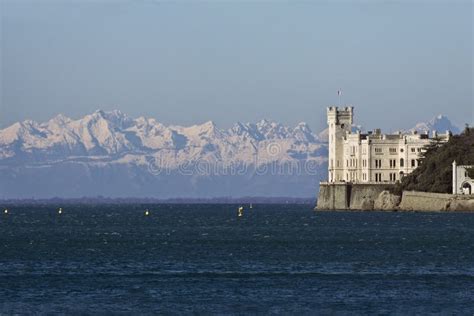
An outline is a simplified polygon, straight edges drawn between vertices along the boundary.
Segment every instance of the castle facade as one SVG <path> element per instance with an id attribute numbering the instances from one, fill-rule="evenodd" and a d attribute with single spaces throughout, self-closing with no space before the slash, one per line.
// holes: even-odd
<path id="1" fill-rule="evenodd" d="M 423 133 L 413 132 L 409 133 L 383 134 L 379 128 L 363 134 L 360 130 L 352 130 L 354 107 L 327 107 L 327 121 L 329 129 L 328 183 L 344 182 L 357 183 L 394 183 L 413 171 L 419 164 L 425 147 L 435 140 L 443 142 L 449 140 L 450 132 L 439 134 L 434 130 L 430 138 L 429 132 Z"/>
<path id="2" fill-rule="evenodd" d="M 456 160 L 452 164 L 453 175 L 452 177 L 453 181 L 452 187 L 453 191 L 452 194 L 474 194 L 474 180 L 469 176 L 468 169 L 474 168 L 474 165 L 457 165 Z"/>

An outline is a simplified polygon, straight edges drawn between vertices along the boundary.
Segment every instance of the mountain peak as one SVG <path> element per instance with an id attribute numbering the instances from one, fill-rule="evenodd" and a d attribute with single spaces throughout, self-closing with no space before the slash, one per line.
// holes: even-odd
<path id="1" fill-rule="evenodd" d="M 203 126 L 201 127 L 212 129 L 217 128 L 217 127 L 214 121 L 210 120 L 200 125 Z"/>
<path id="2" fill-rule="evenodd" d="M 417 131 L 421 132 L 432 131 L 443 132 L 450 131 L 456 134 L 460 132 L 460 129 L 451 122 L 447 116 L 439 114 L 427 122 L 420 122 L 415 125 L 410 131 Z"/>
<path id="3" fill-rule="evenodd" d="M 64 124 L 70 122 L 71 120 L 70 118 L 62 114 L 59 114 L 57 115 L 48 121 L 48 123 Z"/>

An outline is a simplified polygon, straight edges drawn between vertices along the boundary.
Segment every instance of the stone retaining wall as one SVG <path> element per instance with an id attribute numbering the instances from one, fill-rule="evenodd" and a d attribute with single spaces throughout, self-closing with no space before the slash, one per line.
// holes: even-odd
<path id="1" fill-rule="evenodd" d="M 412 191 L 404 191 L 402 197 L 399 209 L 403 211 L 474 211 L 474 196 L 435 193 Z"/>
<path id="2" fill-rule="evenodd" d="M 321 183 L 317 204 L 317 210 L 389 210 L 412 211 L 474 211 L 474 195 L 458 195 L 412 191 L 404 191 L 400 201 L 400 197 L 392 194 L 386 190 L 389 185 L 385 184 L 362 184 L 340 183 Z"/>
<path id="3" fill-rule="evenodd" d="M 316 209 L 321 210 L 373 210 L 376 203 L 376 201 L 381 194 L 389 186 L 386 184 L 362 184 L 340 183 L 321 183 L 320 186 Z"/>

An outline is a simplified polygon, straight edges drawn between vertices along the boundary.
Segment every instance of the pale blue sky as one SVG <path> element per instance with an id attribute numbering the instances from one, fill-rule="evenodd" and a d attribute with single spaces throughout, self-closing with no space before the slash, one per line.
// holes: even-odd
<path id="1" fill-rule="evenodd" d="M 405 128 L 440 113 L 447 114 L 456 124 L 473 123 L 473 5 L 471 1 L 376 2 L 368 1 L 257 2 L 247 1 L 205 2 L 115 1 L 1 1 L 1 86 L 0 129 L 15 121 L 29 118 L 42 121 L 60 113 L 76 118 L 98 109 L 119 109 L 132 116 L 153 116 L 164 123 L 189 124 L 212 120 L 222 127 L 227 127 L 236 121 L 252 121 L 268 118 L 292 125 L 300 121 L 307 121 L 315 131 L 325 127 L 325 107 L 337 102 L 337 89 L 342 88 L 344 92 L 343 101 L 356 106 L 356 121 L 369 128 L 380 127 L 387 129 Z"/>

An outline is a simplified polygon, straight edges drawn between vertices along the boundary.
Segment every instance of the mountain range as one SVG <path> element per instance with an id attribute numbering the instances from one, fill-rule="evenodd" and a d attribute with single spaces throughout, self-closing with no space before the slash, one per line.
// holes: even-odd
<path id="1" fill-rule="evenodd" d="M 76 120 L 60 115 L 44 123 L 28 120 L 16 123 L 0 131 L 0 198 L 41 198 L 58 197 L 75 198 L 85 196 L 174 198 L 178 197 L 199 198 L 253 196 L 279 196 L 310 197 L 315 195 L 319 181 L 327 177 L 327 145 L 324 132 L 314 133 L 305 122 L 292 127 L 264 119 L 256 123 L 237 123 L 229 129 L 220 129 L 212 121 L 187 127 L 171 125 L 166 126 L 152 118 L 131 118 L 118 110 L 107 112 L 99 110 Z M 451 124 L 446 117 L 440 116 L 429 122 L 416 124 L 416 129 L 443 129 Z"/>

